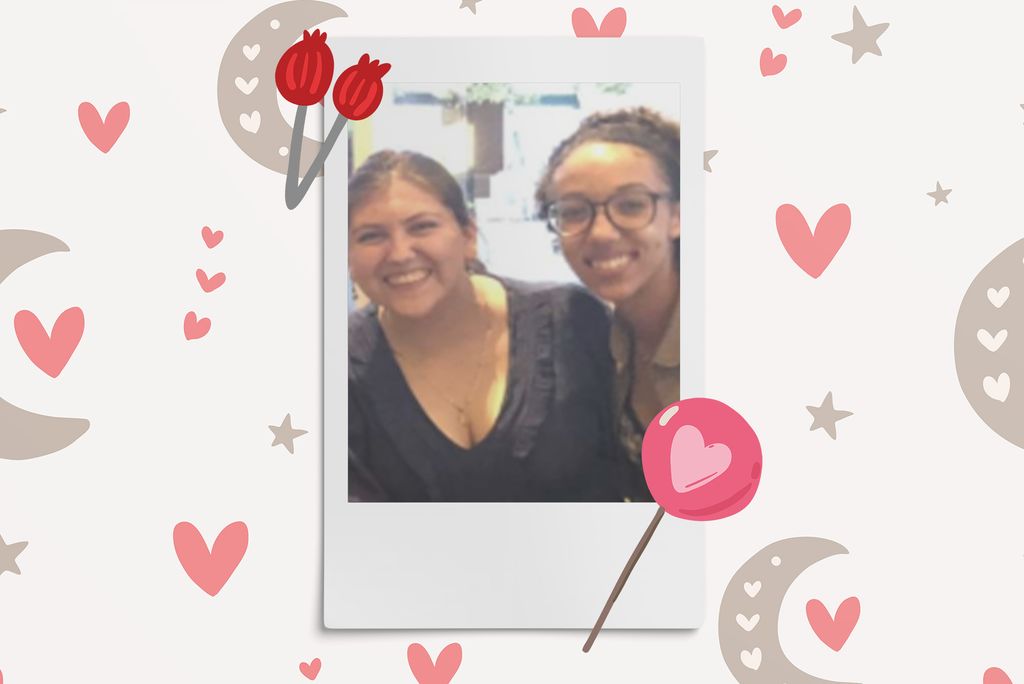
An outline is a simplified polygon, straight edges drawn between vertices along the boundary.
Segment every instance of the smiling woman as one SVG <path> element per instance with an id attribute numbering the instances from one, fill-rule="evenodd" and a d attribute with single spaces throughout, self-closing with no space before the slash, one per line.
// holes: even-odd
<path id="1" fill-rule="evenodd" d="M 610 346 L 616 362 L 616 406 L 620 442 L 635 466 L 633 474 L 639 480 L 640 446 L 645 428 L 662 408 L 680 398 L 680 275 L 680 125 L 643 106 L 591 114 L 552 153 L 535 195 L 550 230 L 557 235 L 562 252 L 574 272 L 591 291 L 615 308 Z"/>
<path id="2" fill-rule="evenodd" d="M 352 279 L 371 303 L 349 317 L 349 499 L 356 501 L 622 501 L 624 491 L 612 425 L 613 367 L 607 344 L 610 320 L 604 306 L 577 284 L 527 283 L 482 272 L 477 257 L 477 226 L 468 209 L 457 181 L 437 161 L 418 153 L 382 151 L 370 156 L 351 176 L 349 184 L 349 268 Z"/>

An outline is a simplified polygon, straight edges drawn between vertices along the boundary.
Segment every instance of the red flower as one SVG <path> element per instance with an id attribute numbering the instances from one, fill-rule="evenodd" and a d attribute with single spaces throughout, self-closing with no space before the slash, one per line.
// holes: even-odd
<path id="1" fill-rule="evenodd" d="M 282 56 L 278 63 L 275 74 L 276 87 L 285 99 L 294 104 L 302 106 L 312 105 L 322 101 L 329 88 L 334 69 L 333 55 L 326 43 L 326 34 L 317 29 L 311 34 L 307 31 L 303 31 L 303 39 L 289 48 Z"/>
<path id="2" fill-rule="evenodd" d="M 361 120 L 370 116 L 377 108 L 382 100 L 383 92 L 382 77 L 390 70 L 391 65 L 387 63 L 381 64 L 379 60 L 369 61 L 369 54 L 364 54 L 357 64 L 348 68 L 339 76 L 333 91 L 333 101 L 340 114 L 348 120 Z"/>

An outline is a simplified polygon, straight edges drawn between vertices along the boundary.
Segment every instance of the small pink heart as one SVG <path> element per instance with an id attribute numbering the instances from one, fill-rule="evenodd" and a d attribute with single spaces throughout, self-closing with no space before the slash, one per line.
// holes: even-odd
<path id="1" fill-rule="evenodd" d="M 778 234 L 787 252 L 796 264 L 813 278 L 817 278 L 821 275 L 840 249 L 849 233 L 851 225 L 851 210 L 846 204 L 837 204 L 829 208 L 818 221 L 813 234 L 799 209 L 789 203 L 777 208 L 776 221 Z"/>
<path id="2" fill-rule="evenodd" d="M 173 540 L 176 553 L 181 565 L 193 582 L 211 596 L 215 596 L 231 576 L 246 552 L 248 543 L 248 530 L 244 522 L 239 521 L 230 524 L 221 531 L 215 541 L 212 550 L 208 548 L 206 543 L 200 532 L 190 522 L 181 522 L 176 525 L 173 532 Z"/>
<path id="3" fill-rule="evenodd" d="M 211 230 L 207 225 L 202 228 L 202 236 L 208 248 L 214 248 L 220 243 L 224 236 L 223 231 L 219 230 L 215 232 Z"/>
<path id="4" fill-rule="evenodd" d="M 130 116 L 130 108 L 127 102 L 119 102 L 110 109 L 106 117 L 102 120 L 94 104 L 87 102 L 83 102 L 79 105 L 78 114 L 80 124 L 88 139 L 103 153 L 107 153 L 117 141 L 127 126 Z"/>
<path id="5" fill-rule="evenodd" d="M 319 658 L 314 658 L 310 663 L 302 662 L 299 666 L 300 673 L 310 680 L 315 680 L 319 673 L 321 668 L 321 662 Z"/>
<path id="6" fill-rule="evenodd" d="M 985 671 L 983 678 L 983 684 L 1012 684 L 1012 682 L 1008 675 L 1001 669 L 993 667 Z"/>
<path id="7" fill-rule="evenodd" d="M 802 13 L 800 9 L 794 9 L 787 13 L 784 13 L 782 9 L 777 5 L 772 6 L 772 13 L 778 26 L 782 29 L 786 29 L 793 25 L 801 19 Z"/>
<path id="8" fill-rule="evenodd" d="M 581 7 L 573 10 L 572 17 L 572 23 L 576 37 L 621 37 L 625 29 L 627 16 L 624 8 L 617 7 L 608 12 L 602 20 L 600 28 L 597 27 L 594 19 L 587 9 Z"/>
<path id="9" fill-rule="evenodd" d="M 670 473 L 673 487 L 679 494 L 697 489 L 707 484 L 723 474 L 728 468 L 732 460 L 731 450 L 727 445 L 719 443 L 705 445 L 703 436 L 699 429 L 691 424 L 679 427 L 672 439 L 670 450 Z"/>
<path id="10" fill-rule="evenodd" d="M 226 275 L 223 273 L 217 273 L 212 278 L 208 277 L 204 270 L 198 268 L 196 272 L 196 277 L 202 289 L 208 293 L 218 289 L 226 280 Z"/>
<path id="11" fill-rule="evenodd" d="M 14 324 L 16 335 L 27 356 L 35 365 L 52 378 L 58 377 L 76 349 L 84 332 L 84 314 L 80 308 L 72 307 L 63 312 L 53 325 L 52 332 L 48 334 L 35 314 L 27 310 L 20 311 L 15 315 Z"/>
<path id="12" fill-rule="evenodd" d="M 774 56 L 772 50 L 766 47 L 762 52 L 760 58 L 760 71 L 764 77 L 775 75 L 781 72 L 785 67 L 787 63 L 787 58 L 785 54 L 781 54 Z"/>
<path id="13" fill-rule="evenodd" d="M 852 632 L 860 617 L 860 604 L 857 597 L 850 597 L 843 601 L 837 610 L 834 620 L 821 600 L 813 599 L 806 604 L 806 612 L 808 620 L 813 630 L 820 640 L 833 650 L 839 652 Z"/>
<path id="14" fill-rule="evenodd" d="M 187 340 L 194 340 L 204 337 L 209 331 L 211 327 L 211 321 L 207 318 L 198 319 L 195 312 L 191 311 L 186 314 L 184 321 L 184 333 Z"/>
<path id="15" fill-rule="evenodd" d="M 424 647 L 418 643 L 413 643 L 408 647 L 407 656 L 410 668 L 419 684 L 449 684 L 459 668 L 462 660 L 462 650 L 460 643 L 452 643 L 446 646 L 438 656 L 436 663 L 432 661 L 430 656 Z"/>

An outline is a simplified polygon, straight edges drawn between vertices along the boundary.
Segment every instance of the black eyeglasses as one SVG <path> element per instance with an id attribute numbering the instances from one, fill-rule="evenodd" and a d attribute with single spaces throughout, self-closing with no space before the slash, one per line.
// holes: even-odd
<path id="1" fill-rule="evenodd" d="M 569 196 L 550 204 L 547 208 L 546 215 L 548 227 L 562 237 L 573 237 L 587 232 L 591 227 L 595 219 L 598 207 L 603 208 L 605 215 L 611 224 L 621 231 L 633 231 L 645 228 L 651 224 L 656 216 L 658 199 L 671 199 L 671 195 L 636 189 L 629 189 L 614 194 L 604 202 L 596 203 L 583 196 Z"/>

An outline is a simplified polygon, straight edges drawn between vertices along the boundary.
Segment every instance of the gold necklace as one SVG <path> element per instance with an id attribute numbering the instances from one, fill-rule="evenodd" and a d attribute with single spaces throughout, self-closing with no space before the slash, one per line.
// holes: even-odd
<path id="1" fill-rule="evenodd" d="M 424 373 L 421 373 L 421 377 L 434 393 L 455 409 L 459 424 L 464 428 L 468 428 L 470 424 L 468 416 L 468 407 L 473 398 L 483 364 L 485 354 L 491 334 L 492 326 L 492 318 L 486 305 L 478 301 L 477 305 L 485 322 L 483 337 L 475 363 L 471 382 L 461 403 L 452 399 Z M 392 344 L 392 349 L 396 357 L 415 363 L 420 361 L 401 351 Z M 387 309 L 383 312 L 387 315 Z"/>

